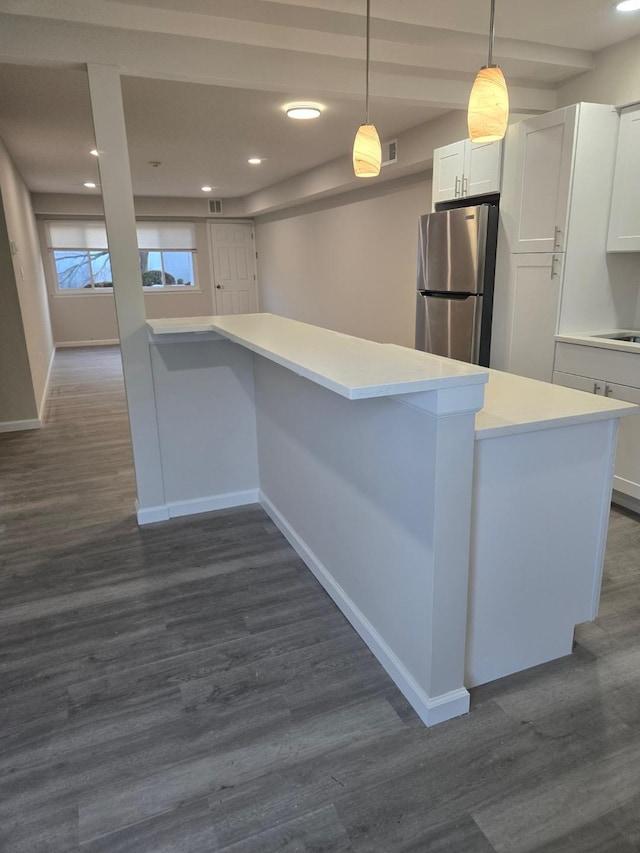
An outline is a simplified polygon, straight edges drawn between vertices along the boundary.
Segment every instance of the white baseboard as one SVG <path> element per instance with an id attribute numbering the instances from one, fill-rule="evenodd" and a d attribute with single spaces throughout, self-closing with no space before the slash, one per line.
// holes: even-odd
<path id="1" fill-rule="evenodd" d="M 59 348 L 87 347 L 96 346 L 111 346 L 120 344 L 120 339 L 106 339 L 104 340 L 90 340 L 70 341 L 56 342 L 54 347 Z"/>
<path id="2" fill-rule="evenodd" d="M 170 502 L 164 505 L 141 509 L 137 506 L 137 519 L 139 525 L 155 523 L 173 518 L 181 517 L 252 504 L 259 502 L 259 493 L 257 489 L 247 490 L 175 502 Z"/>
<path id="3" fill-rule="evenodd" d="M 44 419 L 43 415 L 44 415 L 46 404 L 48 397 L 49 387 L 53 364 L 55 356 L 55 344 L 54 346 L 51 355 L 48 367 L 42 395 L 38 407 L 38 419 L 42 422 Z"/>
<path id="4" fill-rule="evenodd" d="M 613 480 L 614 500 L 616 494 L 621 494 L 637 501 L 640 500 L 640 488 L 637 483 L 615 475 Z"/>
<path id="5" fill-rule="evenodd" d="M 140 508 L 136 500 L 136 507 L 137 521 L 140 526 L 163 521 L 167 521 L 169 518 L 168 506 L 162 505 L 152 507 Z"/>
<path id="6" fill-rule="evenodd" d="M 173 518 L 208 512 L 247 505 L 259 502 L 259 493 L 257 489 L 228 493 L 176 502 L 167 503 L 169 517 Z"/>
<path id="7" fill-rule="evenodd" d="M 640 499 L 634 497 L 621 491 L 617 491 L 615 487 L 612 496 L 612 503 L 616 504 L 637 514 L 640 514 Z"/>
<path id="8" fill-rule="evenodd" d="M 28 419 L 26 420 L 19 420 L 3 422 L 0 422 L 0 433 L 5 432 L 21 431 L 39 429 L 42 427 L 42 422 L 38 419 Z"/>
<path id="9" fill-rule="evenodd" d="M 327 569 L 290 525 L 268 497 L 261 490 L 260 495 L 260 503 L 289 542 L 367 645 L 425 724 L 431 726 L 468 712 L 470 700 L 468 691 L 463 687 L 447 693 L 433 697 L 427 695 L 373 626 L 337 582 Z"/>

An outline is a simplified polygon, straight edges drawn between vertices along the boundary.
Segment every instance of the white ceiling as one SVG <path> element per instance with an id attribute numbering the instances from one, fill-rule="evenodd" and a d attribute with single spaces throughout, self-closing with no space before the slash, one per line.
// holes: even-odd
<path id="1" fill-rule="evenodd" d="M 348 153 L 363 112 L 365 0 L 55 0 L 0 0 L 0 72 L 0 131 L 30 189 L 41 192 L 84 192 L 83 180 L 97 179 L 97 162 L 87 153 L 93 145 L 90 105 L 82 62 L 113 62 L 123 69 L 123 92 L 135 194 L 197 197 L 204 182 L 215 186 L 213 196 L 240 197 Z M 463 109 L 476 69 L 486 61 L 489 0 L 372 0 L 372 118 L 385 139 L 454 108 Z M 640 16 L 616 13 L 612 0 L 497 0 L 495 57 L 507 75 L 513 107 L 524 112 L 548 109 L 551 88 L 593 67 L 594 51 L 640 34 Z M 316 122 L 293 122 L 284 116 L 283 105 L 294 100 L 317 100 L 326 108 Z M 21 62 L 21 35 L 48 67 L 29 66 Z M 246 161 L 252 154 L 266 158 L 260 167 L 250 167 Z"/>

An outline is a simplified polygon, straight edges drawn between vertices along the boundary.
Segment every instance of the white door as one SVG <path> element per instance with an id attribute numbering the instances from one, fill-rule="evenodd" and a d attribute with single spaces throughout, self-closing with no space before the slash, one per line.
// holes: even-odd
<path id="1" fill-rule="evenodd" d="M 473 196 L 491 193 L 500 191 L 502 156 L 502 140 L 494 142 L 484 143 L 474 143 L 467 140 L 464 174 L 464 196 Z"/>
<path id="2" fill-rule="evenodd" d="M 464 165 L 465 147 L 465 139 L 434 150 L 433 189 L 432 198 L 434 209 L 437 202 L 452 200 L 462 196 L 462 181 Z"/>
<path id="3" fill-rule="evenodd" d="M 510 292 L 511 328 L 507 371 L 519 375 L 548 382 L 552 380 L 560 294 L 564 256 L 560 254 L 550 255 L 537 254 L 519 255 L 511 255 Z"/>
<path id="4" fill-rule="evenodd" d="M 250 223 L 210 223 L 210 240 L 213 264 L 213 276 L 216 313 L 220 315 L 252 313 L 257 311 L 256 255 L 253 228 Z"/>
<path id="5" fill-rule="evenodd" d="M 608 251 L 640 251 L 640 200 L 638 192 L 638 175 L 640 167 L 640 111 L 637 107 L 621 112 L 617 154 L 610 217 L 608 244 Z"/>
<path id="6" fill-rule="evenodd" d="M 562 109 L 521 122 L 516 126 L 515 159 L 514 177 L 505 182 L 505 198 L 501 208 L 509 242 L 509 252 L 546 252 L 563 251 L 566 244 L 566 232 L 576 114 L 575 107 Z"/>

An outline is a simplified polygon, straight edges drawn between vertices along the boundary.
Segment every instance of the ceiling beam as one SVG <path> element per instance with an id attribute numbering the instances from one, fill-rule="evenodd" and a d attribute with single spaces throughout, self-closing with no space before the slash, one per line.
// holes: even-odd
<path id="1" fill-rule="evenodd" d="M 291 91 L 292 87 L 309 97 L 309 93 L 318 98 L 336 96 L 358 99 L 362 97 L 362 61 L 293 50 L 284 50 L 236 43 L 137 31 L 130 31 L 9 14 L 0 14 L 0 60 L 30 63 L 52 62 L 67 65 L 76 65 L 88 62 L 116 65 L 126 75 L 201 83 L 267 91 Z M 472 80 L 458 73 L 450 75 L 404 65 L 395 67 L 388 63 L 375 63 L 372 76 L 372 104 L 378 98 L 393 99 L 445 109 L 465 108 Z M 547 89 L 524 85 L 510 87 L 512 109 L 522 112 L 542 112 L 555 108 L 555 93 Z"/>

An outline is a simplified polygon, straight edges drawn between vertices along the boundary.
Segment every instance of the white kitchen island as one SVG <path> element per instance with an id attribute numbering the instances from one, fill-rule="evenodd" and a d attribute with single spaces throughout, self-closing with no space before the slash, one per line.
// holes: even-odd
<path id="1" fill-rule="evenodd" d="M 637 408 L 395 346 L 370 342 L 267 314 L 148 321 L 166 505 L 141 514 L 140 523 L 259 501 L 369 646 L 428 726 L 465 712 L 470 705 L 467 688 L 570 652 L 575 623 L 595 617 L 600 586 L 617 419 Z"/>

